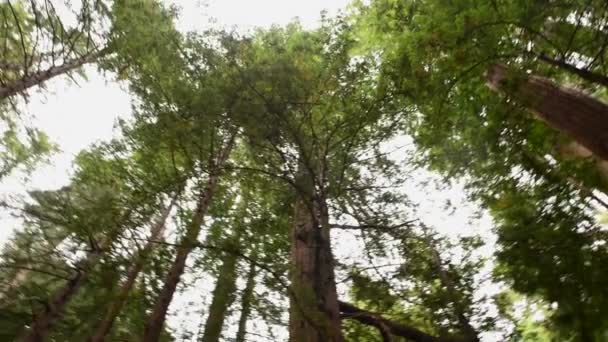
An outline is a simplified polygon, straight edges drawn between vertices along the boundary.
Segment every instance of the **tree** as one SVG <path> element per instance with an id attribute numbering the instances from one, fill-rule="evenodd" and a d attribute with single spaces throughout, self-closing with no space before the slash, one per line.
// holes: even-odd
<path id="1" fill-rule="evenodd" d="M 255 284 L 256 270 L 256 266 L 251 262 L 247 275 L 247 279 L 245 288 L 242 292 L 241 299 L 241 311 L 238 323 L 238 328 L 235 339 L 235 342 L 246 342 L 247 327 L 247 323 L 251 313 L 251 309 Z"/>
<path id="2" fill-rule="evenodd" d="M 90 339 L 91 342 L 104 342 L 111 329 L 113 324 L 125 303 L 133 288 L 144 266 L 146 259 L 153 250 L 156 241 L 162 239 L 163 233 L 166 227 L 166 222 L 169 215 L 175 204 L 177 195 L 175 196 L 171 203 L 163 210 L 158 220 L 151 225 L 149 241 L 145 243 L 144 247 L 135 257 L 134 263 L 127 273 L 127 277 L 120 287 L 116 299 L 111 302 L 107 309 L 103 319 L 94 335 Z"/>
<path id="3" fill-rule="evenodd" d="M 594 209 L 608 188 L 601 164 L 586 151 L 567 152 L 571 138 L 529 115 L 529 108 L 545 114 L 548 101 L 529 101 L 530 93 L 548 85 L 548 79 L 584 88 L 590 94 L 577 99 L 588 104 L 605 95 L 602 83 L 603 58 L 576 66 L 574 54 L 604 56 L 590 43 L 602 26 L 601 4 L 572 1 L 557 7 L 511 1 L 479 3 L 474 9 L 468 0 L 377 1 L 356 7 L 352 17 L 324 18 L 319 28 L 307 31 L 297 23 L 256 31 L 246 36 L 220 31 L 183 34 L 174 27 L 175 11 L 156 2 L 116 1 L 98 8 L 110 18 L 106 41 L 109 51 L 96 63 L 126 81 L 133 96 L 133 118 L 119 122 L 120 137 L 80 153 L 69 187 L 32 193 L 32 203 L 23 205 L 23 227 L 6 247 L 0 265 L 5 282 L 0 286 L 0 335 L 3 339 L 82 341 L 124 340 L 171 341 L 184 328 L 182 339 L 195 338 L 191 327 L 176 327 L 169 314 L 172 303 L 193 276 L 216 279 L 207 310 L 201 310 L 200 338 L 208 342 L 234 336 L 236 341 L 261 338 L 297 341 L 406 341 L 473 342 L 498 329 L 505 338 L 511 331 L 500 324 L 502 319 L 513 323 L 513 339 L 523 336 L 599 341 L 605 333 L 606 301 L 602 291 L 606 233 L 593 220 Z M 498 240 L 494 276 L 508 291 L 542 303 L 551 334 L 529 328 L 536 303 L 530 300 L 522 321 L 515 318 L 511 308 L 517 299 L 499 297 L 499 315 L 488 310 L 489 298 L 479 295 L 487 280 L 478 277 L 489 265 L 478 255 L 483 242 L 474 237 L 448 238 L 434 232 L 423 223 L 409 194 L 408 178 L 423 177 L 422 166 L 466 181 L 470 197 L 492 212 Z M 417 146 L 403 162 L 391 150 L 404 133 L 412 137 Z M 515 70 L 489 76 L 507 97 L 498 96 L 486 86 L 486 68 L 497 63 Z M 349 238 L 357 244 L 356 258 L 344 257 L 334 249 Z M 569 133 L 585 137 L 584 127 Z M 601 127 L 601 117 L 592 126 Z"/>
<path id="4" fill-rule="evenodd" d="M 501 65 L 493 65 L 488 72 L 488 84 L 494 91 L 505 91 L 514 99 L 534 112 L 550 126 L 573 137 L 576 141 L 604 160 L 608 159 L 604 146 L 608 140 L 603 135 L 606 130 L 602 127 L 606 122 L 606 117 L 608 113 L 608 105 L 573 89 L 561 87 L 550 81 L 536 76 L 529 77 L 519 81 L 515 80 L 507 68 Z"/>
<path id="5" fill-rule="evenodd" d="M 76 18 L 76 24 L 72 27 L 64 23 L 53 2 L 45 0 L 40 2 L 34 1 L 12 4 L 10 0 L 0 7 L 1 14 L 4 19 L 0 38 L 3 46 L 1 54 L 3 62 L 0 68 L 0 101 L 7 99 L 18 94 L 25 94 L 25 91 L 34 86 L 41 85 L 46 81 L 57 76 L 71 73 L 85 64 L 93 62 L 107 52 L 100 41 L 103 37 L 103 32 L 99 20 L 103 20 L 103 16 L 107 15 L 104 2 L 98 1 L 81 1 L 80 9 L 71 14 Z"/>
<path id="6" fill-rule="evenodd" d="M 605 74 L 602 57 L 605 52 L 604 43 L 589 44 L 589 37 L 599 38 L 605 9 L 599 2 L 569 2 L 561 5 L 530 2 L 507 1 L 502 3 L 457 1 L 447 4 L 439 1 L 397 2 L 375 1 L 368 7 L 361 7 L 358 19 L 362 43 L 383 56 L 383 72 L 387 91 L 400 97 L 404 107 L 414 111 L 408 131 L 423 152 L 418 161 L 442 172 L 447 179 L 457 177 L 466 181 L 472 198 L 480 200 L 483 206 L 491 209 L 496 219 L 500 246 L 498 253 L 502 278 L 533 285 L 525 288 L 516 286 L 522 292 L 558 302 L 559 308 L 590 324 L 581 329 L 578 321 L 558 320 L 565 330 L 576 331 L 574 338 L 586 340 L 598 337 L 605 329 L 599 322 L 591 323 L 584 317 L 595 310 L 603 301 L 602 295 L 583 302 L 579 298 L 548 294 L 557 291 L 558 273 L 567 278 L 576 287 L 595 293 L 594 285 L 571 264 L 550 275 L 541 273 L 550 266 L 542 261 L 543 257 L 555 260 L 601 260 L 603 252 L 589 256 L 582 245 L 590 246 L 605 239 L 593 221 L 593 210 L 601 204 L 605 188 L 600 161 L 586 152 L 571 153 L 568 148 L 573 142 L 600 153 L 589 141 L 602 145 L 602 138 L 589 131 L 575 136 L 572 126 L 557 123 L 549 114 L 562 114 L 577 101 L 587 101 L 599 107 L 594 111 L 598 120 L 593 126 L 603 124 L 605 94 L 600 75 Z M 548 231 L 560 231 L 558 236 L 574 238 L 581 243 L 569 249 L 547 247 L 560 245 L 558 237 Z M 512 251 L 531 244 L 524 231 L 534 234 L 534 245 L 545 246 L 541 249 Z M 536 208 L 531 216 L 506 214 L 525 207 Z M 488 82 L 509 96 L 499 97 L 484 85 Z M 585 118 L 586 113 L 570 110 L 567 118 Z M 539 229 L 532 233 L 530 222 L 541 222 Z M 579 63 L 580 71 L 567 67 Z M 529 115 L 531 109 L 542 122 Z M 581 90 L 566 89 L 563 83 Z M 557 106 L 549 110 L 540 104 Z M 497 64 L 506 65 L 508 69 L 492 66 Z M 503 215 L 509 216 L 507 225 Z"/>
<path id="7" fill-rule="evenodd" d="M 97 154 L 90 154 L 81 156 L 81 169 L 76 175 L 72 186 L 57 193 L 38 198 L 46 205 L 41 207 L 26 207 L 25 212 L 37 220 L 60 226 L 74 234 L 88 249 L 84 257 L 75 262 L 74 269 L 66 284 L 52 294 L 45 309 L 38 312 L 30 329 L 18 339 L 26 341 L 35 341 L 44 339 L 50 332 L 50 330 L 62 317 L 66 307 L 84 284 L 105 253 L 109 251 L 120 235 L 131 225 L 137 226 L 142 221 L 148 220 L 146 212 L 155 201 L 157 194 L 137 191 L 124 177 L 120 161 L 105 160 Z"/>

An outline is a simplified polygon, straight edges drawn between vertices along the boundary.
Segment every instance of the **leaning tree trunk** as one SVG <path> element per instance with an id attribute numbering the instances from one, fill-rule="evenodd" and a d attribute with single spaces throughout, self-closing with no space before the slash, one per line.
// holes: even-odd
<path id="1" fill-rule="evenodd" d="M 187 258 L 190 253 L 196 246 L 203 222 L 216 188 L 222 168 L 227 160 L 234 143 L 235 134 L 233 134 L 220 154 L 218 159 L 211 168 L 206 186 L 202 190 L 198 200 L 197 206 L 191 221 L 177 249 L 176 256 L 166 277 L 163 288 L 159 295 L 144 329 L 144 333 L 141 341 L 148 342 L 154 342 L 159 340 L 168 309 L 178 284 L 185 268 Z"/>
<path id="2" fill-rule="evenodd" d="M 247 322 L 251 313 L 253 296 L 255 287 L 256 267 L 254 263 L 251 263 L 248 273 L 246 285 L 244 289 L 242 294 L 241 305 L 241 311 L 239 320 L 238 324 L 238 328 L 235 339 L 235 342 L 246 342 L 247 326 Z"/>
<path id="3" fill-rule="evenodd" d="M 207 342 L 216 342 L 220 341 L 221 334 L 223 326 L 229 306 L 234 302 L 234 294 L 237 289 L 236 285 L 237 275 L 237 266 L 238 254 L 228 252 L 223 258 L 216 284 L 212 294 L 212 299 L 205 325 L 202 341 Z"/>
<path id="4" fill-rule="evenodd" d="M 301 167 L 297 180 L 299 196 L 295 204 L 293 224 L 291 238 L 291 287 L 289 332 L 291 342 L 339 342 L 343 341 L 334 272 L 334 265 L 330 242 L 330 232 L 327 209 L 325 199 L 320 196 L 315 196 L 312 176 Z"/>
<path id="5" fill-rule="evenodd" d="M 45 306 L 45 311 L 36 314 L 33 322 L 30 328 L 23 333 L 16 341 L 23 342 L 40 342 L 46 340 L 51 330 L 58 320 L 62 317 L 66 307 L 79 290 L 86 282 L 92 270 L 102 257 L 104 252 L 108 249 L 113 241 L 118 235 L 120 229 L 116 229 L 97 246 L 94 246 L 92 251 L 84 259 L 77 263 L 76 268 L 77 270 L 68 283 L 56 292 L 51 299 Z"/>
<path id="6" fill-rule="evenodd" d="M 105 315 L 94 334 L 89 340 L 89 342 L 103 342 L 111 330 L 112 326 L 123 307 L 139 275 L 142 270 L 147 259 L 154 248 L 155 241 L 162 237 L 166 227 L 166 221 L 177 199 L 176 195 L 168 207 L 164 209 L 157 222 L 152 225 L 151 230 L 150 239 L 136 257 L 135 262 L 128 272 L 126 279 L 120 288 L 117 297 L 110 305 L 106 311 Z"/>
<path id="7" fill-rule="evenodd" d="M 539 118 L 555 129 L 568 135 L 603 160 L 608 160 L 608 105 L 588 95 L 574 89 L 561 86 L 545 78 L 537 76 L 519 77 L 502 65 L 494 65 L 488 69 L 487 78 L 488 86 L 495 91 L 502 91 L 519 103 L 525 106 Z"/>
<path id="8" fill-rule="evenodd" d="M 50 79 L 60 75 L 62 75 L 79 68 L 86 64 L 91 63 L 107 53 L 108 50 L 102 50 L 97 52 L 87 54 L 77 58 L 71 59 L 58 66 L 52 66 L 45 70 L 38 71 L 8 83 L 0 85 L 0 100 L 10 97 L 26 90 L 31 87 L 42 84 Z"/>

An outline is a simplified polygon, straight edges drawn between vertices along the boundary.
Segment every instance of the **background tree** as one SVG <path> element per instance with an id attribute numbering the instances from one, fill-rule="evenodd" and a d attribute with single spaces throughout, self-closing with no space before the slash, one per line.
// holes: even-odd
<path id="1" fill-rule="evenodd" d="M 551 302 L 556 301 L 562 314 L 582 319 L 558 320 L 565 330 L 575 331 L 573 339 L 596 340 L 605 330 L 603 324 L 583 318 L 592 311 L 594 317 L 602 317 L 603 297 L 595 288 L 596 283 L 577 271 L 603 260 L 605 252 L 592 246 L 606 240 L 593 218 L 596 207 L 604 205 L 603 163 L 561 131 L 557 131 L 530 116 L 528 109 L 543 101 L 538 92 L 528 93 L 525 98 L 514 96 L 528 80 L 540 76 L 584 90 L 575 94 L 595 102 L 605 101 L 605 87 L 597 76 L 605 75 L 603 63 L 604 45 L 601 39 L 589 43 L 589 36 L 600 37 L 606 10 L 599 2 L 570 2 L 559 4 L 510 1 L 500 3 L 456 1 L 448 4 L 438 1 L 375 1 L 368 7 L 360 7 L 359 25 L 363 44 L 377 52 L 381 50 L 387 91 L 402 96 L 403 106 L 415 109 L 408 132 L 424 152 L 418 160 L 449 177 L 459 177 L 467 182 L 470 193 L 492 211 L 496 220 L 500 246 L 497 254 L 499 262 L 498 273 L 524 293 L 542 296 Z M 511 97 L 500 97 L 486 87 L 486 77 L 495 77 L 496 73 L 485 73 L 497 63 L 508 65 L 509 81 L 499 86 Z M 586 300 L 561 295 L 562 284 L 568 283 L 589 295 Z M 542 272 L 553 268 L 541 261 L 545 257 L 552 260 L 568 260 L 574 262 L 551 275 Z M 577 241 L 570 250 L 557 241 L 562 238 Z M 587 138 L 602 143 L 602 137 L 587 129 Z M 528 217 L 512 213 L 534 210 Z M 603 277 L 604 272 L 594 267 L 598 272 L 594 277 Z M 569 116 L 582 117 L 582 113 L 574 111 Z M 558 97 L 545 103 L 558 104 Z M 604 110 L 600 109 L 597 114 L 601 121 Z"/>

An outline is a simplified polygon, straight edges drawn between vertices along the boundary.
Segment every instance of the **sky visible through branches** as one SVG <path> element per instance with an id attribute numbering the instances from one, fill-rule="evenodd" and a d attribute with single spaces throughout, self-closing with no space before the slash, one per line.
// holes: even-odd
<path id="1" fill-rule="evenodd" d="M 86 78 L 67 79 L 61 78 L 50 80 L 46 86 L 48 91 L 43 93 L 33 93 L 23 105 L 32 125 L 47 133 L 59 150 L 51 156 L 51 161 L 40 166 L 29 176 L 17 173 L 0 182 L 0 196 L 23 194 L 28 190 L 44 190 L 57 189 L 67 184 L 71 174 L 73 160 L 76 154 L 94 142 L 110 140 L 117 132 L 114 126 L 118 118 L 129 118 L 131 114 L 131 97 L 126 90 L 126 85 L 103 76 L 94 67 L 88 66 L 85 70 Z M 326 10 L 330 16 L 349 4 L 347 0 L 321 1 L 272 0 L 256 1 L 245 0 L 187 1 L 172 0 L 180 10 L 177 26 L 182 31 L 194 30 L 199 32 L 212 27 L 224 27 L 246 34 L 256 27 L 269 27 L 274 24 L 284 25 L 297 17 L 305 28 L 318 27 L 321 11 Z M 456 238 L 462 235 L 480 235 L 486 243 L 479 257 L 492 257 L 495 237 L 491 230 L 491 218 L 474 203 L 467 200 L 463 183 L 445 184 L 434 174 L 422 169 L 403 167 L 407 179 L 399 191 L 406 194 L 414 204 L 403 210 L 447 237 Z M 168 324 L 177 334 L 196 331 L 201 323 L 200 314 L 209 304 L 213 281 L 211 277 L 194 273 L 187 275 L 180 286 L 183 290 L 174 299 L 171 305 Z M 362 267 L 389 268 L 398 260 L 398 256 L 388 257 L 385 263 L 370 264 L 357 237 L 360 231 L 337 230 L 332 233 L 335 241 L 334 252 L 337 259 L 357 263 Z M 382 146 L 393 160 L 405 161 L 413 151 L 413 142 L 403 135 Z M 7 214 L 0 218 L 0 245 L 5 242 L 19 222 Z M 492 295 L 500 291 L 500 286 L 487 280 L 479 279 L 485 285 L 477 296 Z M 339 281 L 347 275 L 337 273 L 338 293 L 344 295 L 347 290 Z M 492 265 L 489 261 L 479 277 L 489 277 Z M 486 332 L 486 340 L 490 341 L 500 338 Z M 170 229 L 168 241 L 176 240 Z M 245 283 L 239 282 L 238 287 L 243 288 Z M 265 330 L 259 329 L 261 335 Z"/>

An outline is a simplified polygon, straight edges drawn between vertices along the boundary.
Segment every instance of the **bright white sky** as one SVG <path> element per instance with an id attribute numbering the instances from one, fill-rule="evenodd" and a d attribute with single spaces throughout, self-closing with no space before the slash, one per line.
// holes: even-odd
<path id="1" fill-rule="evenodd" d="M 0 183 L 0 199 L 10 194 L 23 194 L 26 189 L 53 189 L 68 183 L 74 155 L 94 142 L 110 139 L 115 133 L 113 127 L 118 117 L 128 117 L 130 113 L 130 97 L 123 86 L 99 74 L 93 67 L 86 67 L 88 80 L 79 80 L 78 86 L 63 79 L 55 79 L 47 83 L 48 93 L 32 95 L 26 110 L 33 118 L 34 124 L 48 134 L 53 142 L 59 145 L 61 151 L 51 158 L 52 164 L 39 167 L 28 180 L 16 175 Z M 349 0 L 309 0 L 305 1 L 289 0 L 213 0 L 204 2 L 195 0 L 174 0 L 170 2 L 182 9 L 178 25 L 181 30 L 202 30 L 213 25 L 236 28 L 243 33 L 257 26 L 267 27 L 273 24 L 283 25 L 297 17 L 306 28 L 318 25 L 321 10 L 327 10 L 330 15 L 347 6 Z M 469 220 L 475 209 L 475 205 L 463 205 L 455 212 L 447 212 L 441 207 L 446 198 L 461 204 L 466 202 L 459 185 L 447 192 L 416 192 L 411 194 L 413 200 L 420 203 L 420 212 L 426 223 L 449 235 L 471 230 L 483 233 L 490 243 L 488 253 L 493 247 L 493 237 L 489 230 L 490 222 L 487 216 L 471 225 Z M 199 283 L 193 289 L 179 296 L 172 307 L 175 315 L 169 322 L 178 323 L 192 313 L 175 309 L 183 308 L 185 303 L 192 300 L 191 295 L 200 298 L 201 287 L 208 288 L 210 284 Z M 16 222 L 0 212 L 0 245 L 8 238 L 13 230 Z M 339 257 L 357 246 L 338 246 L 336 253 Z"/>

